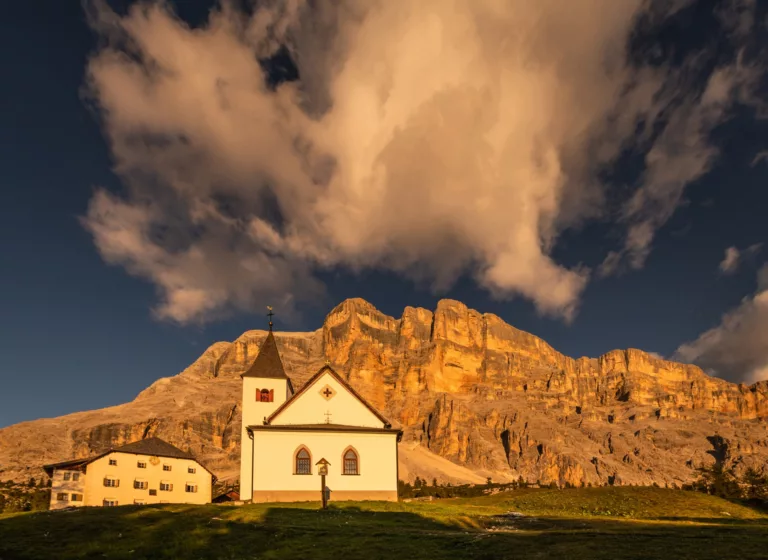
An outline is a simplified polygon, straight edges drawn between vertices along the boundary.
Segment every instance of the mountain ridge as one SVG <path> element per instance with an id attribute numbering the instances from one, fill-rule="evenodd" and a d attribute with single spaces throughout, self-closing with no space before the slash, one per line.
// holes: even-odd
<path id="1" fill-rule="evenodd" d="M 745 386 L 710 377 L 697 366 L 664 360 L 638 349 L 613 350 L 596 358 L 564 356 L 539 337 L 513 327 L 494 314 L 475 311 L 455 300 L 440 300 L 435 310 L 406 306 L 400 319 L 388 316 L 363 299 L 353 297 L 337 305 L 315 332 L 275 332 L 287 374 L 298 387 L 328 360 L 370 402 L 405 430 L 403 462 L 409 477 L 433 478 L 438 471 L 442 480 L 459 482 L 491 475 L 496 481 L 519 478 L 556 484 L 678 484 L 690 480 L 698 466 L 712 462 L 715 451 L 738 468 L 765 465 L 768 454 L 768 433 L 763 419 L 768 415 L 768 381 Z M 28 479 L 44 463 L 101 452 L 106 448 L 155 435 L 194 453 L 224 479 L 236 476 L 239 453 L 240 373 L 254 360 L 267 331 L 248 330 L 232 342 L 214 342 L 193 363 L 175 376 L 158 379 L 127 403 L 108 408 L 22 423 L 0 429 L 0 478 Z M 726 449 L 714 450 L 712 441 L 722 442 Z"/>

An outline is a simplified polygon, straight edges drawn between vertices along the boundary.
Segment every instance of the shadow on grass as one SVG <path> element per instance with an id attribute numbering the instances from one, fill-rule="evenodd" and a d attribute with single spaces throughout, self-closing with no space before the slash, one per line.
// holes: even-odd
<path id="1" fill-rule="evenodd" d="M 481 517 L 482 524 L 493 531 L 476 529 L 466 520 L 451 518 L 444 522 L 406 511 L 372 511 L 342 503 L 324 512 L 307 505 L 287 507 L 265 506 L 226 507 L 208 506 L 128 506 L 116 508 L 87 508 L 80 511 L 27 514 L 0 520 L 0 560 L 115 558 L 119 559 L 314 559 L 318 560 L 347 558 L 369 560 L 394 558 L 410 560 L 467 558 L 486 559 L 527 558 L 615 559 L 626 558 L 768 558 L 768 523 L 754 520 L 693 519 L 649 521 L 585 518 L 523 518 L 510 521 Z M 708 525 L 685 524 L 680 521 L 702 522 Z"/>

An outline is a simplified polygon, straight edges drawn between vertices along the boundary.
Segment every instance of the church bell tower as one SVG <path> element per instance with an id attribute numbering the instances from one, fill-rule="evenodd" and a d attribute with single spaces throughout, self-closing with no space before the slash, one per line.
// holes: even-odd
<path id="1" fill-rule="evenodd" d="M 241 441 L 240 496 L 241 500 L 251 500 L 253 495 L 253 458 L 260 451 L 255 448 L 252 434 L 248 426 L 259 425 L 293 394 L 293 387 L 284 370 L 273 333 L 272 308 L 269 308 L 269 332 L 256 358 L 249 368 L 242 375 L 242 401 L 241 406 L 242 418 Z"/>

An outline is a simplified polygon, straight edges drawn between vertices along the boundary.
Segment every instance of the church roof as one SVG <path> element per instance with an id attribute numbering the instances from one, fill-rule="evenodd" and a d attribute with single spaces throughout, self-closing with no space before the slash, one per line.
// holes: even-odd
<path id="1" fill-rule="evenodd" d="M 286 374 L 279 354 L 274 336 L 271 329 L 262 345 L 256 358 L 252 364 L 240 377 L 251 377 L 281 379 L 289 380 Z"/>
<path id="2" fill-rule="evenodd" d="M 329 365 L 325 365 L 313 376 L 305 383 L 303 387 L 281 405 L 266 419 L 265 424 L 269 424 L 285 409 L 315 383 L 323 374 L 328 373 L 347 390 L 384 424 L 385 428 L 390 428 L 392 424 L 371 405 L 346 381 L 333 370 Z"/>

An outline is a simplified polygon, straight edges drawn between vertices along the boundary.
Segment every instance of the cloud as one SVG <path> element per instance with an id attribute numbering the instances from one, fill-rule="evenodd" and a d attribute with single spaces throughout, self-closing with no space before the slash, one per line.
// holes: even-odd
<path id="1" fill-rule="evenodd" d="M 605 260 L 642 266 L 656 232 L 679 204 L 686 185 L 707 171 L 717 154 L 707 137 L 751 78 L 753 69 L 736 61 L 713 70 L 702 93 L 680 81 L 675 68 L 630 62 L 627 45 L 642 17 L 664 18 L 687 3 L 585 0 L 508 3 L 497 0 L 430 0 L 406 5 L 395 1 L 311 3 L 274 0 L 247 14 L 228 1 L 212 12 L 206 25 L 192 30 L 163 4 L 136 4 L 121 18 L 97 0 L 88 5 L 89 19 L 103 41 L 87 65 L 87 91 L 100 116 L 125 190 L 117 195 L 98 189 L 83 220 L 105 260 L 153 283 L 159 290 L 158 317 L 185 323 L 271 302 L 286 305 L 317 298 L 323 289 L 315 275 L 322 270 L 388 269 L 445 290 L 464 272 L 499 298 L 521 296 L 532 300 L 541 313 L 572 319 L 590 275 L 588 268 L 557 263 L 551 253 L 563 231 L 609 216 L 603 169 L 614 164 L 625 150 L 639 147 L 647 151 L 643 182 L 624 205 L 617 220 L 627 231 L 624 247 Z M 270 87 L 261 60 L 273 56 L 281 45 L 288 46 L 301 80 Z"/>
<path id="2" fill-rule="evenodd" d="M 724 274 L 734 274 L 744 259 L 744 258 L 751 257 L 757 254 L 762 247 L 762 243 L 757 243 L 746 248 L 743 252 L 738 250 L 736 247 L 730 247 L 726 249 L 724 258 L 719 265 L 720 271 Z"/>
<path id="3" fill-rule="evenodd" d="M 768 265 L 764 265 L 758 275 L 758 288 L 755 294 L 744 299 L 739 306 L 723 315 L 719 325 L 703 333 L 694 341 L 682 345 L 675 351 L 675 359 L 695 363 L 712 374 L 731 381 L 750 383 L 768 379 Z"/>
<path id="4" fill-rule="evenodd" d="M 730 274 L 736 271 L 738 267 L 740 256 L 740 251 L 735 247 L 728 247 L 725 252 L 725 256 L 723 260 L 719 266 L 720 271 L 725 274 Z"/>
<path id="5" fill-rule="evenodd" d="M 764 150 L 759 152 L 754 156 L 751 165 L 754 166 L 761 162 L 765 160 L 768 160 L 768 150 Z"/>
<path id="6" fill-rule="evenodd" d="M 662 92 L 655 105 L 661 114 L 670 107 L 678 105 L 667 118 L 663 130 L 653 142 L 645 157 L 645 167 L 640 186 L 623 206 L 618 220 L 628 226 L 624 244 L 620 250 L 610 252 L 598 270 L 604 277 L 620 271 L 627 266 L 633 269 L 642 268 L 649 254 L 656 231 L 668 221 L 682 202 L 685 187 L 708 173 L 720 152 L 710 140 L 711 132 L 726 119 L 728 111 L 740 100 L 744 99 L 755 85 L 761 72 L 757 67 L 747 66 L 738 60 L 735 64 L 717 69 L 713 72 L 700 96 L 680 99 L 680 93 L 686 91 L 680 83 Z"/>

